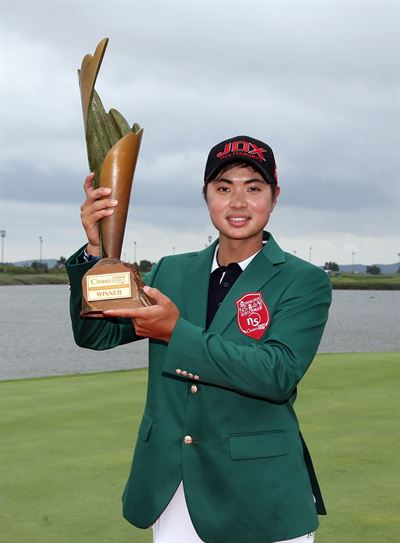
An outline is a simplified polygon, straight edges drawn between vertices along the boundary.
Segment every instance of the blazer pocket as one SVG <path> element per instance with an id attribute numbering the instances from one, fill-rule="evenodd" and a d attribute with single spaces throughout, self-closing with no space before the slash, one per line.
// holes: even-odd
<path id="1" fill-rule="evenodd" d="M 233 460 L 250 459 L 272 457 L 286 455 L 288 452 L 288 447 L 286 433 L 286 431 L 277 431 L 261 432 L 253 434 L 245 434 L 235 435 L 230 437 L 230 455 Z"/>
<path id="2" fill-rule="evenodd" d="M 138 432 L 138 434 L 143 441 L 147 441 L 149 438 L 150 434 L 153 424 L 153 418 L 148 415 L 144 414 Z"/>

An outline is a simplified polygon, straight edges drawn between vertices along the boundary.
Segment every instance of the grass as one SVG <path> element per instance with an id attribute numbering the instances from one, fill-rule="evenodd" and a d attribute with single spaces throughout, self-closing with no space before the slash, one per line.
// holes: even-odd
<path id="1" fill-rule="evenodd" d="M 2 507 L 2 541 L 10 543 L 150 543 L 152 533 L 134 528 L 121 518 L 120 498 L 130 465 L 132 446 L 143 407 L 146 389 L 146 370 L 1 382 L 3 451 L 1 480 L 4 496 Z M 394 353 L 370 353 L 362 354 L 319 355 L 299 388 L 299 398 L 296 403 L 304 434 L 313 455 L 323 489 L 329 515 L 322 518 L 317 543 L 369 543 L 397 541 L 399 526 L 399 508 L 397 503 L 399 436 L 397 422 L 399 413 L 398 388 L 398 356 Z"/>
<path id="2" fill-rule="evenodd" d="M 66 272 L 57 272 L 53 273 L 49 272 L 50 273 L 28 273 L 26 274 L 0 273 L 0 286 L 21 285 L 29 285 L 60 284 L 68 284 L 68 277 Z"/>
<path id="3" fill-rule="evenodd" d="M 47 285 L 68 284 L 69 280 L 67 273 L 63 271 L 51 272 L 52 271 L 44 273 L 0 273 L 0 286 L 21 285 Z M 145 272 L 140 272 L 141 277 L 143 278 Z"/>
<path id="4" fill-rule="evenodd" d="M 331 278 L 333 289 L 369 290 L 400 290 L 400 274 L 383 274 L 379 275 L 343 273 L 339 276 L 332 276 Z"/>
<path id="5" fill-rule="evenodd" d="M 338 276 L 332 275 L 331 278 L 333 289 L 372 290 L 400 290 L 400 274 L 388 274 L 382 275 L 360 274 L 343 273 Z M 53 272 L 51 271 L 47 273 L 16 273 L 10 272 L 4 273 L 0 273 L 0 286 L 13 285 L 61 284 L 68 284 L 68 277 L 66 271 L 59 271 Z M 142 277 L 145 274 L 141 273 Z"/>

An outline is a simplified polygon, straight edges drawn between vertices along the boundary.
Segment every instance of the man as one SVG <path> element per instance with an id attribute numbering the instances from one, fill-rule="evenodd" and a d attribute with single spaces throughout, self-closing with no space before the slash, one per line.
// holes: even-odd
<path id="1" fill-rule="evenodd" d="M 301 436 L 293 405 L 296 398 L 297 385 L 315 356 L 327 318 L 331 297 L 330 281 L 322 270 L 281 250 L 270 233 L 264 231 L 279 195 L 274 155 L 269 145 L 248 136 L 239 136 L 220 143 L 211 149 L 206 166 L 203 193 L 214 225 L 219 232 L 219 239 L 203 251 L 162 258 L 149 275 L 145 289 L 157 302 L 155 306 L 130 310 L 109 311 L 105 320 L 86 320 L 79 317 L 81 305 L 81 278 L 99 254 L 98 220 L 112 212 L 117 203 L 109 199 L 107 189 L 93 189 L 91 175 L 85 181 L 86 200 L 81 209 L 82 221 L 89 243 L 69 259 L 67 267 L 71 282 L 71 316 L 76 343 L 86 348 L 106 349 L 144 337 L 149 337 L 149 385 L 144 415 L 140 426 L 131 472 L 123 495 L 124 517 L 141 529 L 153 525 L 154 543 L 271 543 L 279 541 L 312 542 L 318 524 L 317 515 L 326 513 L 307 448 Z"/>

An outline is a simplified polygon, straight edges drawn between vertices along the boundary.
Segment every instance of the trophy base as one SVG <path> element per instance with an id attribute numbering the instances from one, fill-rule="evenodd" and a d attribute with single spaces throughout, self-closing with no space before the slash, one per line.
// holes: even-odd
<path id="1" fill-rule="evenodd" d="M 140 277 L 136 267 L 128 263 L 124 263 L 118 259 L 114 258 L 106 258 L 98 261 L 84 276 L 82 280 L 82 306 L 81 317 L 104 318 L 103 311 L 114 309 L 130 309 L 149 306 L 157 303 L 143 291 L 144 284 Z"/>

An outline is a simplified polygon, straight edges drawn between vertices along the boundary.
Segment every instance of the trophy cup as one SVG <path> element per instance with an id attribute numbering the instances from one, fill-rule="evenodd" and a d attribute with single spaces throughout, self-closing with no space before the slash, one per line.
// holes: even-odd
<path id="1" fill-rule="evenodd" d="M 94 186 L 111 188 L 111 197 L 119 202 L 112 215 L 104 218 L 100 222 L 100 236 L 101 258 L 82 278 L 82 309 L 81 316 L 102 318 L 104 310 L 133 308 L 151 305 L 155 303 L 143 290 L 144 285 L 135 266 L 131 264 L 121 262 L 120 258 L 134 173 L 139 152 L 143 130 L 136 122 L 132 128 L 118 111 L 112 108 L 107 114 L 99 97 L 94 88 L 97 77 L 108 42 L 108 38 L 104 38 L 98 45 L 93 55 L 87 54 L 83 59 L 81 68 L 78 72 L 88 157 L 90 170 L 95 173 Z"/>

